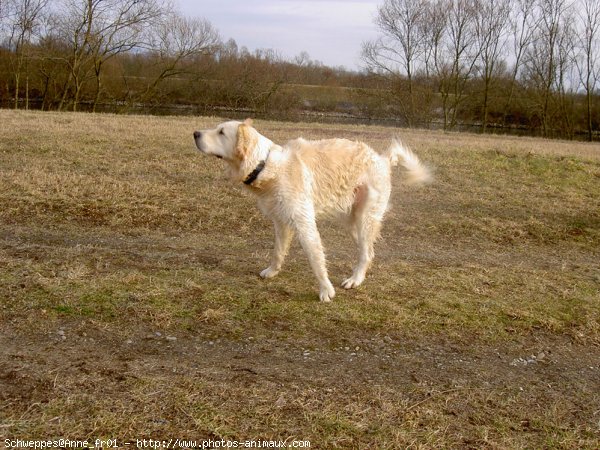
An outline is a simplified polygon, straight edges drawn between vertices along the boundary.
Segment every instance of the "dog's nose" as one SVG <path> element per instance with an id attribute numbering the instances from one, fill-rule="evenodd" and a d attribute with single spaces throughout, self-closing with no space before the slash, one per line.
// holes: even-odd
<path id="1" fill-rule="evenodd" d="M 193 135 L 195 139 L 199 139 L 201 137 L 202 133 L 199 131 L 195 131 L 193 134 Z"/>

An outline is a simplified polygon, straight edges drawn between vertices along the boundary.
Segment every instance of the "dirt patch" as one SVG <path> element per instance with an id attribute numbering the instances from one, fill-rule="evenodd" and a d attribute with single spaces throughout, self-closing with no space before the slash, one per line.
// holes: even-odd
<path id="1" fill-rule="evenodd" d="M 106 330 L 90 321 L 57 322 L 48 332 L 20 334 L 5 326 L 0 329 L 0 386 L 5 436 L 18 437 L 24 429 L 42 439 L 75 429 L 78 437 L 92 437 L 99 431 L 117 433 L 118 439 L 135 439 L 140 433 L 163 438 L 170 436 L 210 439 L 217 436 L 241 439 L 256 436 L 285 438 L 288 426 L 305 439 L 313 439 L 313 448 L 326 448 L 334 442 L 339 447 L 356 447 L 373 441 L 383 443 L 380 437 L 399 423 L 411 424 L 399 442 L 408 442 L 409 438 L 431 445 L 444 441 L 448 446 L 517 445 L 542 446 L 565 433 L 578 433 L 581 443 L 591 444 L 600 428 L 600 349 L 585 347 L 556 336 L 535 335 L 494 346 L 478 345 L 447 337 L 359 335 L 324 341 L 257 340 L 251 337 L 232 340 L 210 337 L 200 331 L 172 334 L 154 329 Z M 312 422 L 301 417 L 323 420 L 322 427 L 332 426 L 324 443 Z M 96 416 L 94 405 L 105 404 L 109 398 L 113 415 Z M 131 418 L 126 414 L 135 403 L 135 428 L 126 435 Z M 426 434 L 435 427 L 441 433 L 434 441 Z M 363 411 L 355 410 L 357 401 L 365 402 Z M 254 410 L 252 421 L 243 417 Z"/>

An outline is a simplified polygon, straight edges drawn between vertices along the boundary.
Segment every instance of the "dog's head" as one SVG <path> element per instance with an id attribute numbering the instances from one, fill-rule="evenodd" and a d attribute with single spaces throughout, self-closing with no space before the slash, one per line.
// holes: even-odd
<path id="1" fill-rule="evenodd" d="M 211 155 L 231 163 L 240 162 L 250 157 L 253 151 L 258 144 L 260 136 L 258 132 L 252 127 L 252 120 L 248 118 L 245 122 L 233 121 L 223 122 L 213 129 L 203 130 L 194 132 L 194 137 L 197 148 L 204 154 Z"/>
<path id="2" fill-rule="evenodd" d="M 244 181 L 260 162 L 266 159 L 270 149 L 274 144 L 252 127 L 252 120 L 248 118 L 245 122 L 230 121 L 219 124 L 216 128 L 194 132 L 194 137 L 197 148 L 204 154 L 211 155 L 224 160 L 229 165 L 228 170 L 231 178 Z"/>

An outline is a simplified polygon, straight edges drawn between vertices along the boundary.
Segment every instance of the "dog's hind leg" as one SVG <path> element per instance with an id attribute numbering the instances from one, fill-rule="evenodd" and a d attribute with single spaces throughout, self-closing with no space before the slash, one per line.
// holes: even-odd
<path id="1" fill-rule="evenodd" d="M 271 259 L 270 266 L 262 271 L 259 275 L 263 278 L 271 278 L 277 275 L 281 269 L 283 263 L 289 249 L 293 236 L 293 229 L 288 224 L 284 223 L 277 219 L 273 220 L 275 231 L 275 243 Z"/>
<path id="2" fill-rule="evenodd" d="M 382 192 L 378 192 L 364 184 L 357 189 L 355 201 L 351 213 L 352 228 L 356 231 L 356 239 L 359 255 L 358 261 L 353 271 L 352 276 L 345 280 L 342 285 L 345 289 L 349 289 L 359 286 L 364 280 L 368 269 L 374 257 L 374 244 L 379 236 L 383 216 L 387 208 L 387 201 L 389 197 L 389 191 Z"/>

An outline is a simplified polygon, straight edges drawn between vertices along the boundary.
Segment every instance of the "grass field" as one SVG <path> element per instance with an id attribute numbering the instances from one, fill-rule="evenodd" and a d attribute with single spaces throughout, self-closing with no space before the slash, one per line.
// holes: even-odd
<path id="1" fill-rule="evenodd" d="M 255 127 L 278 143 L 293 138 L 349 137 L 383 149 L 396 131 L 435 171 L 435 183 L 419 188 L 404 186 L 400 169 L 394 175 L 394 191 L 373 267 L 362 287 L 347 292 L 339 288 L 332 304 L 318 303 L 316 282 L 296 242 L 280 276 L 266 282 L 256 275 L 267 265 L 272 241 L 271 225 L 258 213 L 252 198 L 224 179 L 219 160 L 204 158 L 194 149 L 191 131 L 217 124 L 216 119 L 0 111 L 0 438 L 18 439 L 227 439 L 309 440 L 312 448 L 600 448 L 600 145 L 580 143 L 357 126 L 312 125 L 256 121 Z M 320 223 L 331 277 L 337 285 L 350 273 L 355 256 L 350 239 L 335 223 Z"/>

